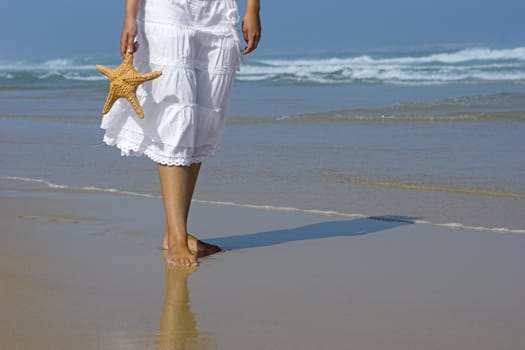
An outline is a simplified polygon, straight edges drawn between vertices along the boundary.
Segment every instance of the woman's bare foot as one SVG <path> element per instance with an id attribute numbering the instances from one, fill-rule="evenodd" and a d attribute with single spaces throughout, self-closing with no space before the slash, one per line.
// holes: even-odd
<path id="1" fill-rule="evenodd" d="M 224 252 L 224 250 L 218 246 L 198 240 L 197 241 L 197 250 L 196 254 L 198 258 L 199 258 L 215 254 Z"/>
<path id="2" fill-rule="evenodd" d="M 174 266 L 186 266 L 190 267 L 198 265 L 197 261 L 197 257 L 188 249 L 187 244 L 175 244 L 168 249 L 167 263 Z"/>
<path id="3" fill-rule="evenodd" d="M 188 234 L 188 246 L 189 250 L 199 258 L 218 253 L 224 252 L 224 250 L 218 246 L 208 243 L 202 241 L 190 234 Z M 168 236 L 165 232 L 162 247 L 163 250 L 168 250 Z"/>

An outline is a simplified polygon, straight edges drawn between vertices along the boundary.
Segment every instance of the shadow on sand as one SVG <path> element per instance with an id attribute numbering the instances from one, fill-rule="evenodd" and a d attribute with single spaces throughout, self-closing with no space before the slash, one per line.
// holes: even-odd
<path id="1" fill-rule="evenodd" d="M 262 247 L 297 241 L 318 239 L 336 237 L 347 237 L 363 235 L 385 230 L 408 224 L 414 224 L 415 217 L 395 216 L 377 216 L 351 220 L 331 221 L 324 222 L 303 226 L 296 228 L 263 232 L 243 235 L 219 237 L 207 240 L 207 242 L 217 245 L 228 250 Z"/>

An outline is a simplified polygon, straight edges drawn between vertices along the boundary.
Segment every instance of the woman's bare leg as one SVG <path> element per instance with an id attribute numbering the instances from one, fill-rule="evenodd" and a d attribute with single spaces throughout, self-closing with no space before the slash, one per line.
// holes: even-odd
<path id="1" fill-rule="evenodd" d="M 182 266 L 197 266 L 197 259 L 195 255 L 191 253 L 188 246 L 187 221 L 187 203 L 190 168 L 186 166 L 169 166 L 158 164 L 158 169 L 161 187 L 168 234 L 168 249 L 169 247 L 168 261 L 170 264 Z"/>
<path id="2" fill-rule="evenodd" d="M 201 257 L 204 256 L 209 255 L 223 251 L 223 249 L 217 246 L 201 241 L 189 233 L 187 234 L 188 240 L 188 246 L 191 252 Z M 186 213 L 185 211 L 186 222 L 187 222 L 193 196 L 199 173 L 201 167 L 201 163 L 196 163 L 189 166 L 189 178 L 187 190 L 186 203 Z M 163 249 L 167 250 L 169 246 L 168 241 L 168 228 L 166 223 L 165 233 L 162 246 Z"/>
<path id="3" fill-rule="evenodd" d="M 187 223 L 192 199 L 197 180 L 201 165 L 201 163 L 194 163 L 189 166 L 189 173 L 186 199 L 185 208 L 185 218 Z M 197 252 L 197 240 L 195 237 L 188 233 L 188 246 L 192 252 Z M 166 250 L 168 247 L 168 226 L 166 222 L 165 233 L 162 248 Z"/>
<path id="4" fill-rule="evenodd" d="M 195 163 L 190 165 L 189 172 L 189 180 L 188 193 L 186 205 L 186 218 L 188 218 L 190 208 L 192 199 L 198 176 L 200 171 L 201 163 Z"/>

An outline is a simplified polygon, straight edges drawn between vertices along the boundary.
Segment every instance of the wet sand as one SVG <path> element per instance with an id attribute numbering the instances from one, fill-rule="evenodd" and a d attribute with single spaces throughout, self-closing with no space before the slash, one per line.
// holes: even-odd
<path id="1" fill-rule="evenodd" d="M 4 183 L 0 195 L 2 231 L 0 241 L 0 349 L 331 349 L 525 349 L 525 274 L 525 235 L 454 229 L 411 223 L 415 218 L 401 217 L 390 220 L 363 218 L 351 219 L 304 213 L 269 211 L 195 203 L 192 209 L 190 232 L 231 249 L 226 253 L 202 259 L 197 270 L 166 270 L 160 248 L 163 227 L 161 201 L 157 198 L 144 198 L 122 195 L 41 189 L 11 190 Z"/>

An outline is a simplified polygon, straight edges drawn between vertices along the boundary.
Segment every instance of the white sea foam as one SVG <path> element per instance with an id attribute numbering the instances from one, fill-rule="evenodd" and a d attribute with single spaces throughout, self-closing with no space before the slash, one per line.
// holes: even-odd
<path id="1" fill-rule="evenodd" d="M 63 72 L 56 70 L 52 70 L 42 74 L 37 75 L 37 79 L 42 80 L 53 78 L 62 78 L 66 80 L 85 81 L 106 81 L 107 79 L 106 77 L 100 74 L 94 75 L 82 75 L 77 72 Z"/>
<path id="2" fill-rule="evenodd" d="M 0 71 L 24 71 L 28 72 L 32 71 L 65 70 L 72 70 L 76 71 L 83 70 L 94 70 L 94 64 L 77 63 L 73 60 L 67 59 L 53 59 L 55 60 L 50 60 L 40 63 L 23 61 L 7 62 L 0 62 Z"/>
<path id="3" fill-rule="evenodd" d="M 104 76 L 99 74 L 97 75 L 87 75 L 89 76 L 80 75 L 77 73 L 67 73 L 62 76 L 67 80 L 86 81 L 107 81 L 107 78 Z"/>
<path id="4" fill-rule="evenodd" d="M 0 73 L 0 78 L 11 79 L 15 78 L 14 77 L 14 75 L 9 73 Z"/>
<path id="5" fill-rule="evenodd" d="M 122 195 L 129 195 L 150 198 L 159 198 L 161 197 L 152 194 L 129 191 L 125 191 L 117 189 L 109 188 L 102 188 L 91 186 L 82 186 L 78 187 L 58 184 L 53 183 L 44 179 L 9 176 L 0 176 L 0 179 L 35 183 L 39 183 L 44 185 L 51 189 L 68 190 L 74 192 L 97 192 L 110 193 Z"/>
<path id="6" fill-rule="evenodd" d="M 60 58 L 58 59 L 54 59 L 46 61 L 43 64 L 44 66 L 57 67 L 71 66 L 73 62 L 71 59 L 66 59 Z"/>
<path id="7" fill-rule="evenodd" d="M 345 83 L 357 81 L 364 82 L 383 82 L 393 84 L 410 84 L 455 83 L 465 81 L 525 81 L 525 48 L 520 48 L 501 50 L 494 50 L 485 48 L 469 49 L 447 53 L 433 53 L 422 55 L 399 55 L 395 56 L 379 55 L 374 56 L 366 55 L 344 57 L 278 59 L 260 59 L 242 67 L 239 76 L 239 80 L 250 81 L 265 80 L 327 84 L 334 83 Z"/>
<path id="8" fill-rule="evenodd" d="M 368 218 L 372 220 L 381 220 L 405 222 L 413 224 L 427 225 L 452 229 L 483 231 L 487 231 L 500 234 L 525 234 L 525 229 L 513 229 L 502 227 L 488 227 L 467 225 L 460 223 L 453 222 L 447 223 L 437 223 L 425 220 L 416 219 L 412 220 L 388 216 L 371 216 L 359 213 L 347 213 L 336 211 L 312 209 L 307 209 L 292 207 L 250 204 L 220 201 L 204 200 L 194 199 L 192 202 L 211 205 L 227 206 L 260 210 L 284 212 L 293 212 L 334 217 L 357 218 Z M 91 186 L 72 186 L 56 184 L 44 179 L 20 177 L 14 176 L 0 176 L 0 179 L 7 180 L 42 184 L 52 190 L 56 190 L 76 192 L 109 193 L 119 195 L 126 195 L 150 198 L 160 199 L 162 196 L 147 193 L 143 193 L 110 188 L 103 188 Z"/>
<path id="9" fill-rule="evenodd" d="M 51 77 L 57 76 L 61 76 L 61 75 L 58 71 L 54 70 L 52 70 L 43 74 L 37 75 L 37 79 L 44 80 L 42 79 L 47 79 Z"/>
<path id="10" fill-rule="evenodd" d="M 264 81 L 306 84 L 374 83 L 406 85 L 426 85 L 489 82 L 504 82 L 525 83 L 525 47 L 506 49 L 474 48 L 448 52 L 360 54 L 362 55 L 336 54 L 329 56 L 305 58 L 305 57 L 266 58 L 251 60 L 242 66 L 237 78 L 245 82 Z M 92 58 L 87 59 L 55 58 L 38 63 L 26 61 L 0 62 L 0 74 L 10 73 L 16 82 L 17 74 L 23 72 L 23 81 L 27 82 L 31 75 L 37 80 L 56 79 L 86 81 L 101 81 L 106 79 L 95 70 L 95 62 L 113 66 L 118 65 L 118 60 L 109 63 L 106 59 L 96 60 Z M 0 78 L 6 78 L 1 74 Z"/>

